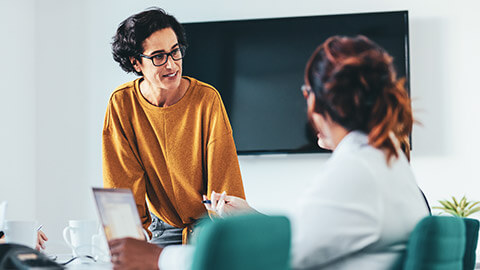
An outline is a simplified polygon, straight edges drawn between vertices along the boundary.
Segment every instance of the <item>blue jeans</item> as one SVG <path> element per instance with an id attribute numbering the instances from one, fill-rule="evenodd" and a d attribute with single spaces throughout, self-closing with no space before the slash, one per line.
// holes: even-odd
<path id="1" fill-rule="evenodd" d="M 152 237 L 150 242 L 159 246 L 164 247 L 170 245 L 178 245 L 182 244 L 182 233 L 183 229 L 172 226 L 166 223 L 152 213 L 150 213 L 152 220 L 152 222 L 148 229 L 152 232 Z"/>

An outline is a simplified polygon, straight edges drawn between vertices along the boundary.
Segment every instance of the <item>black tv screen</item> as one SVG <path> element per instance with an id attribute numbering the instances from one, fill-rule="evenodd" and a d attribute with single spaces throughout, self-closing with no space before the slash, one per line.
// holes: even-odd
<path id="1" fill-rule="evenodd" d="M 364 35 L 386 49 L 394 58 L 394 63 L 399 77 L 405 77 L 409 83 L 409 72 L 408 11 L 369 13 L 283 18 L 189 23 L 184 24 L 189 45 L 183 62 L 185 75 L 193 77 L 212 85 L 220 92 L 232 125 L 234 139 L 239 154 L 279 153 L 299 153 L 326 152 L 317 146 L 317 139 L 308 122 L 306 115 L 306 104 L 300 89 L 302 84 L 305 64 L 314 49 L 329 37 L 335 35 L 344 35 L 349 36 Z"/>

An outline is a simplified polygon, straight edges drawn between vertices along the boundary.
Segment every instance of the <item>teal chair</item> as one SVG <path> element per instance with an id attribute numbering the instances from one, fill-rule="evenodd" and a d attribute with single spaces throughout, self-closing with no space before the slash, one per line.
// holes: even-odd
<path id="1" fill-rule="evenodd" d="M 463 259 L 463 270 L 472 270 L 475 268 L 476 260 L 476 251 L 478 239 L 479 229 L 479 221 L 475 219 L 465 218 L 464 219 L 466 230 L 466 244 L 465 253 Z"/>
<path id="2" fill-rule="evenodd" d="M 196 246 L 192 268 L 192 270 L 218 270 L 222 269 L 235 270 L 263 270 L 267 269 L 284 270 L 289 270 L 289 260 L 291 236 L 289 220 L 285 217 L 281 216 L 249 215 L 243 215 L 207 222 L 201 225 L 198 231 L 198 237 L 194 240 Z"/>
<path id="3" fill-rule="evenodd" d="M 412 232 L 408 241 L 403 265 L 398 269 L 409 270 L 463 270 L 463 263 L 466 246 L 466 228 L 464 220 L 461 218 L 446 216 L 427 216 L 418 223 Z"/>

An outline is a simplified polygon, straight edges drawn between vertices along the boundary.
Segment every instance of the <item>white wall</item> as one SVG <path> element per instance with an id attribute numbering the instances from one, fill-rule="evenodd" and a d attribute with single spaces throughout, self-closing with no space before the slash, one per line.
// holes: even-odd
<path id="1" fill-rule="evenodd" d="M 35 72 L 35 66 L 34 37 L 35 11 L 31 1 L 22 0 L 18 1 L 0 1 L 0 50 L 1 54 L 0 77 L 0 190 L 0 201 L 6 200 L 10 203 L 7 216 L 10 219 L 31 219 L 35 218 L 36 187 L 35 144 L 37 129 L 35 118 L 36 103 Z"/>
<path id="2" fill-rule="evenodd" d="M 135 77 L 124 73 L 111 58 L 110 42 L 117 26 L 125 17 L 154 5 L 161 6 L 183 22 L 329 14 L 399 10 L 409 10 L 410 24 L 411 84 L 415 116 L 422 124 L 415 127 L 413 137 L 412 165 L 420 185 L 432 203 L 452 195 L 466 195 L 472 199 L 480 200 L 480 180 L 477 162 L 480 144 L 476 138 L 480 128 L 476 115 L 480 115 L 477 101 L 480 97 L 477 80 L 480 40 L 477 29 L 480 22 L 477 13 L 480 4 L 475 0 L 466 0 L 456 3 L 444 0 L 405 1 L 355 0 L 328 1 L 310 0 L 284 1 L 264 0 L 224 1 L 120 1 L 6 0 L 0 2 L 1 51 L 3 55 L 0 90 L 2 99 L 1 113 L 0 200 L 7 199 L 11 206 L 7 217 L 36 217 L 45 225 L 45 229 L 52 239 L 52 245 L 60 245 L 60 231 L 68 219 L 93 218 L 95 214 L 89 187 L 102 185 L 101 176 L 100 136 L 106 104 L 111 91 L 118 85 Z M 282 212 L 321 166 L 328 155 L 241 156 L 240 161 L 248 198 L 254 206 L 265 212 Z"/>
<path id="3" fill-rule="evenodd" d="M 37 186 L 36 215 L 39 221 L 43 223 L 47 234 L 53 239 L 50 244 L 62 246 L 63 242 L 58 240 L 61 232 L 68 219 L 80 219 L 95 218 L 95 210 L 92 200 L 87 166 L 90 156 L 88 149 L 90 123 L 88 119 L 90 107 L 88 92 L 88 72 L 90 65 L 86 56 L 87 52 L 88 30 L 85 26 L 88 19 L 88 9 L 82 1 L 42 1 L 35 1 L 35 10 L 36 16 L 34 49 L 36 54 L 35 82 L 37 91 L 36 110 L 37 135 L 36 140 L 36 168 Z"/>

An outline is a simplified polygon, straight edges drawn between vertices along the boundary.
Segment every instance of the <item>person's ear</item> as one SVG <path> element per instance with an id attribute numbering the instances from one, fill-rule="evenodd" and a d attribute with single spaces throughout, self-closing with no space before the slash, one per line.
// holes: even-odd
<path id="1" fill-rule="evenodd" d="M 130 57 L 129 59 L 131 63 L 135 70 L 135 71 L 140 72 L 141 72 L 141 69 L 138 63 L 138 60 L 134 57 Z"/>

